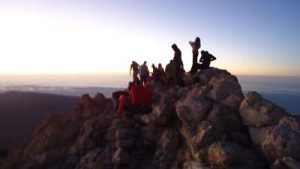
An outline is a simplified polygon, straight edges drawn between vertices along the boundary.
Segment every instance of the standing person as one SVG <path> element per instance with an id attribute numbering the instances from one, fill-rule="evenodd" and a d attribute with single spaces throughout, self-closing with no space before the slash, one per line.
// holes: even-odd
<path id="1" fill-rule="evenodd" d="M 196 37 L 195 42 L 191 42 L 191 41 L 189 42 L 192 48 L 193 58 L 193 62 L 192 67 L 190 72 L 193 74 L 197 71 L 197 64 L 199 52 L 199 48 L 201 47 L 201 42 L 199 37 Z"/>
<path id="2" fill-rule="evenodd" d="M 211 54 L 207 51 L 203 51 L 202 49 L 201 54 L 200 62 L 201 62 L 203 63 L 199 65 L 199 67 L 201 70 L 201 71 L 210 67 L 211 60 L 212 61 L 216 60 L 216 57 Z"/>
<path id="3" fill-rule="evenodd" d="M 158 81 L 159 79 L 159 71 L 157 67 L 153 64 L 152 65 L 153 72 L 152 73 L 152 78 L 154 81 Z"/>
<path id="4" fill-rule="evenodd" d="M 151 80 L 148 78 L 145 83 L 142 89 L 142 105 L 143 109 L 145 112 L 149 112 L 151 110 L 152 98 L 152 91 Z"/>
<path id="5" fill-rule="evenodd" d="M 164 85 L 166 81 L 165 71 L 164 68 L 163 68 L 161 63 L 159 63 L 158 66 L 158 71 L 160 83 L 161 81 Z"/>
<path id="6" fill-rule="evenodd" d="M 140 79 L 138 79 L 139 64 L 137 62 L 133 61 L 132 62 L 132 63 L 130 67 L 130 73 L 131 75 L 131 70 L 133 70 L 133 80 L 134 82 Z"/>
<path id="7" fill-rule="evenodd" d="M 135 84 L 132 88 L 131 86 L 130 93 L 131 101 L 133 106 L 137 108 L 139 108 L 141 106 L 142 102 L 141 98 L 142 96 L 142 85 L 140 81 L 138 79 L 135 83 Z"/>
<path id="8" fill-rule="evenodd" d="M 161 63 L 159 63 L 158 66 L 158 70 L 160 73 L 164 73 L 164 68 L 163 68 Z"/>
<path id="9" fill-rule="evenodd" d="M 140 79 L 142 82 L 143 83 L 145 83 L 147 78 L 149 77 L 149 69 L 148 68 L 147 63 L 145 60 L 144 62 L 140 67 L 139 71 Z"/>
<path id="10" fill-rule="evenodd" d="M 171 86 L 173 85 L 174 77 L 174 71 L 173 60 L 169 60 L 171 61 L 166 65 L 165 71 L 166 79 L 168 85 Z"/>
<path id="11" fill-rule="evenodd" d="M 174 51 L 174 59 L 173 57 L 174 70 L 175 72 L 174 73 L 176 81 L 177 84 L 181 85 L 182 81 L 182 79 L 181 79 L 183 75 L 184 71 L 184 67 L 181 56 L 181 52 L 179 48 L 178 48 L 176 44 L 174 44 L 173 43 L 172 48 Z"/>

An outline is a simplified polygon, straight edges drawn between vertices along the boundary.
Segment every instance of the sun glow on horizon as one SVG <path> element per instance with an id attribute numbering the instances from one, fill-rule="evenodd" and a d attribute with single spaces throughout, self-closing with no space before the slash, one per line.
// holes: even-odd
<path id="1" fill-rule="evenodd" d="M 200 36 L 202 42 L 202 46 L 200 50 L 207 50 L 217 57 L 217 60 L 210 64 L 214 67 L 225 69 L 234 74 L 251 75 L 267 75 L 300 76 L 299 68 L 295 63 L 297 60 L 297 52 L 293 56 L 294 61 L 289 61 L 283 57 L 285 53 L 279 53 L 265 52 L 264 47 L 254 48 L 255 40 L 249 44 L 246 43 L 236 47 L 240 39 L 226 39 L 231 33 L 226 34 L 220 30 L 214 30 L 216 26 L 211 23 L 213 29 L 204 24 L 208 20 L 199 20 L 200 29 L 184 29 L 185 27 L 176 27 L 175 21 L 164 23 L 159 16 L 148 16 L 151 20 L 149 21 L 139 16 L 131 20 L 132 15 L 124 12 L 125 17 L 119 16 L 116 9 L 124 9 L 115 4 L 116 8 L 112 10 L 110 8 L 103 10 L 104 8 L 93 10 L 81 9 L 83 3 L 75 2 L 74 8 L 60 9 L 52 7 L 56 5 L 60 7 L 68 6 L 71 2 L 65 1 L 62 3 L 47 1 L 48 4 L 38 4 L 36 8 L 29 6 L 38 2 L 33 0 L 30 5 L 20 1 L 22 8 L 9 7 L 5 8 L 0 7 L 0 55 L 1 59 L 0 66 L 0 75 L 37 75 L 48 74 L 52 75 L 77 74 L 92 74 L 129 75 L 129 66 L 132 60 L 136 60 L 139 64 L 147 60 L 149 68 L 152 63 L 166 65 L 173 56 L 173 52 L 170 46 L 175 42 L 182 51 L 185 70 L 189 72 L 192 62 L 192 53 L 188 41 L 193 40 L 196 36 Z M 135 7 L 127 4 L 124 8 L 125 11 Z M 88 1 L 85 5 L 92 6 L 93 1 Z M 270 64 L 269 62 L 270 58 L 278 59 Z M 223 39 L 217 36 L 224 34 Z M 270 47 L 265 51 L 273 51 Z M 216 34 L 212 31 L 218 31 L 219 35 Z M 185 20 L 184 16 L 180 19 Z M 284 61 L 284 65 L 280 64 Z M 256 50 L 261 50 L 256 53 Z"/>

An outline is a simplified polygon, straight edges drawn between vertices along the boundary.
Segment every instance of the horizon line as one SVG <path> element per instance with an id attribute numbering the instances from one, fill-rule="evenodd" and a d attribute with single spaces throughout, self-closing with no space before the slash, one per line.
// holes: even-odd
<path id="1" fill-rule="evenodd" d="M 28 73 L 30 72 L 22 73 L 14 73 L 16 72 L 2 73 L 0 71 L 0 76 L 4 77 L 9 76 L 72 76 L 77 75 L 81 76 L 96 75 L 102 75 L 121 76 L 129 76 L 127 77 L 133 76 L 128 73 L 122 72 L 72 72 L 52 73 L 48 72 L 42 73 Z M 300 75 L 284 75 L 266 74 L 248 74 L 240 73 L 242 74 L 236 73 L 234 73 L 228 72 L 236 76 L 256 76 L 267 77 L 265 76 L 272 77 L 299 77 L 300 79 Z"/>

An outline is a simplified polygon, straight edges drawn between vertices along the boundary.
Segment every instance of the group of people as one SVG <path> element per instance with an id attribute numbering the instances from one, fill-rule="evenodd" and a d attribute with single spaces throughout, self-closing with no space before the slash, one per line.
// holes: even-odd
<path id="1" fill-rule="evenodd" d="M 127 90 L 114 92 L 112 95 L 112 99 L 114 103 L 114 109 L 116 112 L 117 117 L 122 117 L 127 116 L 129 115 L 127 111 L 128 109 L 141 111 L 142 112 L 146 112 L 151 110 L 152 98 L 152 89 L 151 84 L 149 78 L 143 82 L 139 80 L 137 80 L 133 82 L 129 82 L 128 88 L 126 89 Z"/>
<path id="2" fill-rule="evenodd" d="M 216 57 L 215 57 L 207 51 L 202 50 L 201 52 L 201 56 L 200 60 L 201 64 L 200 64 L 197 62 L 199 53 L 199 50 L 201 46 L 201 42 L 199 37 L 198 36 L 195 40 L 195 42 L 189 42 L 192 48 L 193 60 L 193 62 L 191 70 L 191 74 L 194 74 L 198 69 L 203 70 L 209 68 L 210 64 L 210 62 L 216 60 Z"/>
<path id="3" fill-rule="evenodd" d="M 181 51 L 175 43 L 171 47 L 174 52 L 174 58 L 166 65 L 165 70 L 160 62 L 157 68 L 153 63 L 152 66 L 153 70 L 151 76 L 146 61 L 140 66 L 136 61 L 132 61 L 130 68 L 130 75 L 133 70 L 133 81 L 129 83 L 128 89 L 125 91 L 120 91 L 113 93 L 113 99 L 117 116 L 120 117 L 124 116 L 126 111 L 130 107 L 147 109 L 151 108 L 152 100 L 152 92 L 151 81 L 159 82 L 169 86 L 178 85 L 184 86 L 183 78 L 186 73 L 182 59 L 182 55 Z M 189 74 L 194 74 L 199 70 L 203 71 L 205 69 L 209 68 L 211 62 L 217 59 L 207 51 L 202 50 L 200 59 L 198 64 L 199 50 L 201 46 L 201 42 L 198 36 L 193 43 L 192 41 L 189 42 L 192 48 L 192 54 L 193 58 L 192 66 Z"/>
<path id="4" fill-rule="evenodd" d="M 151 66 L 153 70 L 151 76 L 148 68 L 146 60 L 142 65 L 140 65 L 134 61 L 132 61 L 132 63 L 130 67 L 130 75 L 132 70 L 133 72 L 133 82 L 140 81 L 143 83 L 145 83 L 148 79 L 153 80 L 157 82 L 157 81 L 164 82 L 165 73 L 164 68 L 163 68 L 161 63 L 158 64 L 158 67 L 155 66 L 155 64 L 152 64 Z"/>

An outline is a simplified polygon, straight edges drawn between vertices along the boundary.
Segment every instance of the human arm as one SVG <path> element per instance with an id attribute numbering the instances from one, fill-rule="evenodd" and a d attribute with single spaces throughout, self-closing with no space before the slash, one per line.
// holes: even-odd
<path id="1" fill-rule="evenodd" d="M 191 41 L 189 41 L 189 44 L 193 47 L 195 43 Z"/>
<path id="2" fill-rule="evenodd" d="M 201 46 L 201 40 L 200 38 L 199 45 L 199 49 Z"/>
<path id="3" fill-rule="evenodd" d="M 217 60 L 216 59 L 216 57 L 212 55 L 210 55 L 211 59 L 211 61 Z"/>
<path id="4" fill-rule="evenodd" d="M 199 61 L 202 62 L 204 61 L 204 59 L 202 55 Z"/>
<path id="5" fill-rule="evenodd" d="M 129 75 L 130 74 L 131 76 L 131 71 L 133 67 L 131 64 L 130 69 Z"/>

